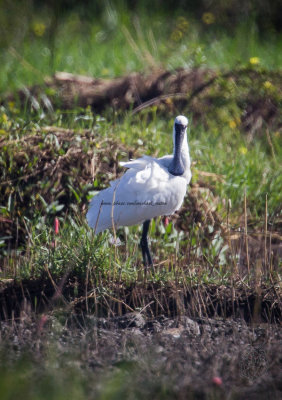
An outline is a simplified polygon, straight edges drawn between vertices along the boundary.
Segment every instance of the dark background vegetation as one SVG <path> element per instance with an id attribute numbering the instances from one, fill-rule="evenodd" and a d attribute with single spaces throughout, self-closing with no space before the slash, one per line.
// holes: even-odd
<path id="1" fill-rule="evenodd" d="M 152 13 L 157 13 L 170 14 L 172 18 L 176 15 L 187 15 L 200 19 L 204 12 L 212 12 L 216 17 L 218 26 L 230 29 L 240 22 L 248 21 L 252 20 L 256 22 L 258 27 L 261 32 L 272 30 L 280 31 L 282 27 L 281 4 L 279 0 L 268 1 L 260 0 L 201 0 L 197 1 L 175 0 L 176 1 L 169 0 L 165 1 L 159 0 L 145 0 L 141 1 L 133 0 L 117 0 L 112 3 L 118 9 L 125 9 L 131 12 L 137 13 L 149 9 Z M 48 12 L 52 11 L 57 18 L 61 18 L 69 12 L 75 11 L 83 18 L 91 20 L 94 18 L 100 18 L 108 2 L 86 0 L 82 1 L 69 0 L 47 1 L 41 0 L 15 1 L 11 2 L 6 0 L 2 0 L 1 5 L 6 17 L 13 11 L 17 16 L 17 10 L 21 10 L 25 9 L 25 14 L 30 15 L 35 12 Z"/>
<path id="2" fill-rule="evenodd" d="M 117 10 L 126 10 L 137 15 L 149 10 L 151 14 L 165 15 L 169 14 L 172 19 L 182 15 L 200 20 L 203 14 L 210 11 L 216 18 L 216 25 L 215 29 L 222 29 L 227 30 L 231 33 L 239 23 L 255 23 L 259 33 L 262 35 L 268 35 L 272 32 L 280 32 L 282 28 L 282 10 L 281 1 L 277 0 L 270 1 L 258 0 L 205 0 L 193 1 L 177 0 L 173 1 L 151 0 L 135 1 L 118 0 L 113 3 Z M 0 44 L 3 46 L 9 45 L 10 41 L 11 32 L 16 29 L 18 24 L 26 18 L 31 18 L 35 14 L 45 16 L 49 19 L 49 34 L 52 35 L 58 22 L 70 13 L 75 12 L 83 21 L 91 23 L 102 18 L 106 7 L 111 3 L 107 2 L 86 0 L 82 1 L 68 0 L 49 1 L 39 0 L 10 1 L 6 0 L 1 0 L 0 4 L 1 10 Z"/>

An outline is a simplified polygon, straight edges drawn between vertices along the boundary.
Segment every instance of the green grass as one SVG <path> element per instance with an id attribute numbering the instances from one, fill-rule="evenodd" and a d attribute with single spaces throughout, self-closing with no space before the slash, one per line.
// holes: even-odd
<path id="1" fill-rule="evenodd" d="M 121 7 L 116 7 L 108 2 L 99 18 L 91 17 L 83 19 L 75 10 L 56 20 L 53 14 L 44 9 L 40 12 L 34 13 L 27 7 L 17 5 L 2 17 L 2 43 L 0 75 L 0 91 L 9 91 L 20 87 L 42 82 L 45 77 L 57 71 L 65 71 L 97 77 L 110 78 L 138 71 L 148 72 L 155 68 L 173 69 L 181 67 L 187 68 L 198 67 L 229 69 L 239 65 L 247 65 L 251 57 L 257 57 L 260 65 L 267 69 L 276 69 L 282 66 L 282 35 L 270 31 L 266 34 L 260 35 L 254 21 L 250 19 L 241 23 L 229 35 L 216 22 L 210 25 L 203 23 L 200 17 L 196 18 L 189 15 L 180 16 L 180 12 L 176 10 L 174 15 L 169 16 L 160 11 L 156 14 L 151 14 L 142 9 L 132 13 Z M 15 13 L 17 18 L 10 19 Z"/>
<path id="2" fill-rule="evenodd" d="M 74 399 L 81 400 L 86 398 L 85 396 L 91 392 L 89 387 L 86 390 L 87 382 L 86 377 L 82 375 L 79 369 L 71 366 L 67 367 L 65 364 L 60 366 L 60 372 L 57 371 L 58 367 L 54 360 L 49 360 L 48 365 L 40 365 L 37 360 L 32 360 L 29 354 L 20 358 L 20 360 L 14 362 L 10 368 L 1 368 L 0 388 L 2 399 L 8 400 L 17 397 L 27 398 L 31 400 L 44 399 L 56 399 L 60 400 L 69 399 Z"/>
<path id="3" fill-rule="evenodd" d="M 1 204 L 1 213 L 6 218 L 21 218 L 17 211 L 17 194 L 30 190 L 30 206 L 23 213 L 28 234 L 27 254 L 12 255 L 2 271 L 2 278 L 38 276 L 50 271 L 54 277 L 63 276 L 66 272 L 77 274 L 83 280 L 88 272 L 95 283 L 107 288 L 106 282 L 120 279 L 126 286 L 141 280 L 141 256 L 138 246 L 142 227 L 133 227 L 122 229 L 117 233 L 122 235 L 123 246 L 116 248 L 109 244 L 109 233 L 94 238 L 91 230 L 86 226 L 81 207 L 89 196 L 85 197 L 85 193 L 104 187 L 107 180 L 111 178 L 106 174 L 94 179 L 94 189 L 89 183 L 85 186 L 69 181 L 72 200 L 69 208 L 63 207 L 57 199 L 55 187 L 45 190 L 49 179 L 47 174 L 40 184 L 37 195 L 33 195 L 33 183 L 28 187 L 16 178 L 29 173 L 37 169 L 38 155 L 33 153 L 26 170 L 19 171 L 13 155 L 22 150 L 22 142 L 18 141 L 7 147 L 0 160 L 6 174 L 3 180 L 13 177 L 16 181 L 7 204 Z M 215 209 L 225 224 L 227 213 L 227 203 L 230 198 L 232 206 L 229 216 L 230 225 L 235 232 L 241 226 L 244 213 L 244 193 L 246 192 L 248 212 L 248 220 L 252 231 L 260 232 L 264 228 L 266 194 L 268 198 L 268 221 L 275 226 L 278 217 L 281 198 L 281 170 L 280 166 L 281 150 L 279 134 L 271 133 L 272 140 L 271 145 L 263 134 L 251 141 L 241 133 L 240 126 L 229 125 L 225 119 L 229 117 L 227 105 L 223 116 L 208 119 L 209 129 L 191 122 L 188 134 L 192 160 L 196 163 L 193 168 L 193 183 L 199 182 L 212 188 L 213 196 L 207 192 L 206 197 L 210 207 Z M 144 112 L 133 117 L 130 113 L 117 117 L 114 125 L 109 118 L 99 118 L 93 128 L 93 117 L 88 111 L 76 110 L 63 114 L 59 111 L 52 115 L 19 114 L 17 109 L 8 110 L 2 109 L 2 132 L 9 140 L 23 137 L 39 131 L 42 136 L 42 145 L 51 145 L 55 160 L 66 153 L 72 142 L 63 142 L 62 146 L 53 142 L 45 142 L 49 135 L 40 128 L 50 124 L 67 128 L 75 128 L 77 136 L 82 135 L 83 129 L 93 129 L 100 142 L 104 139 L 113 140 L 135 150 L 136 156 L 146 154 L 160 156 L 172 152 L 172 133 L 173 119 L 159 118 L 156 112 Z M 226 241 L 219 232 L 206 244 L 205 226 L 197 223 L 187 226 L 184 231 L 177 232 L 172 222 L 166 229 L 159 219 L 151 228 L 151 243 L 155 260 L 165 263 L 155 270 L 155 274 L 147 276 L 150 281 L 167 283 L 176 280 L 185 284 L 190 282 L 227 283 L 231 275 L 231 261 L 228 255 Z M 57 244 L 54 250 L 53 222 L 56 214 L 61 220 L 60 235 L 56 238 Z M 87 152 L 93 145 L 81 138 L 78 146 Z M 52 204 L 43 198 L 51 190 L 55 189 Z M 107 145 L 99 149 L 101 158 L 105 156 Z M 117 159 L 122 159 L 128 155 L 123 150 Z M 202 175 L 202 171 L 213 174 L 211 177 Z M 2 237 L 2 245 L 5 250 L 6 239 Z M 256 260 L 251 260 L 251 264 L 255 266 Z M 70 213 L 76 217 L 67 216 Z"/>
<path id="4" fill-rule="evenodd" d="M 233 104 L 226 104 L 223 115 L 213 115 L 211 112 L 207 118 L 208 128 L 198 124 L 195 126 L 191 117 L 188 137 L 191 158 L 194 163 L 192 182 L 196 182 L 200 179 L 212 182 L 215 186 L 216 194 L 222 199 L 230 199 L 234 209 L 241 213 L 245 189 L 251 213 L 254 219 L 260 219 L 264 213 L 266 193 L 268 197 L 268 211 L 271 216 L 279 207 L 281 183 L 280 165 L 281 153 L 281 135 L 279 131 L 269 132 L 271 142 L 268 141 L 266 130 L 251 140 L 248 135 L 242 133 L 240 125 L 233 127 L 232 110 Z M 172 152 L 172 138 L 173 116 L 168 120 L 157 115 L 145 112 L 134 117 L 129 113 L 119 117 L 112 123 L 110 114 L 104 118 L 99 118 L 94 127 L 95 134 L 102 141 L 106 138 L 119 142 L 124 146 L 133 149 L 137 155 L 148 154 L 159 157 Z M 18 114 L 19 110 L 13 106 L 11 110 L 3 108 L 0 115 L 2 137 L 8 141 L 23 137 L 31 134 L 45 126 L 52 125 L 75 130 L 78 137 L 83 129 L 92 129 L 94 117 L 89 111 L 79 110 L 64 113 L 59 110 L 54 115 Z M 13 155 L 9 153 L 21 150 L 21 142 L 16 142 L 14 147 L 7 146 L 7 155 L 2 154 L 2 180 L 9 179 L 13 173 L 20 176 L 22 172 L 15 170 L 16 166 L 13 162 Z M 53 148 L 55 158 L 65 154 L 71 143 L 64 143 L 63 147 Z M 213 173 L 220 175 L 223 179 L 203 178 L 197 170 Z M 38 159 L 36 154 L 29 161 L 30 172 L 36 167 Z M 48 132 L 42 131 L 42 143 L 47 143 Z M 87 141 L 83 141 L 81 146 L 86 152 L 89 145 Z M 122 150 L 119 159 L 124 159 L 127 155 Z M 99 186 L 104 183 L 99 182 Z"/>

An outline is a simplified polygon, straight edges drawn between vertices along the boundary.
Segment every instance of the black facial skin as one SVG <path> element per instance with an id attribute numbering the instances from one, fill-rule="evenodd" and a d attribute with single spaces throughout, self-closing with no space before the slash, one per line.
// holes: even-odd
<path id="1" fill-rule="evenodd" d="M 182 164 L 181 157 L 181 149 L 186 127 L 185 125 L 175 123 L 175 150 L 173 160 L 169 168 L 169 172 L 173 175 L 178 176 L 180 176 L 184 174 L 184 168 Z"/>

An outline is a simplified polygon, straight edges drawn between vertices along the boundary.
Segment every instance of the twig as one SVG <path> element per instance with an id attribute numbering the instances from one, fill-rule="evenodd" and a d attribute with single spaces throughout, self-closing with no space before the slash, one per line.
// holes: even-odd
<path id="1" fill-rule="evenodd" d="M 145 306 L 139 311 L 140 315 L 143 311 L 145 311 L 146 308 L 150 306 L 150 305 L 154 303 L 154 301 L 152 301 Z"/>
<path id="2" fill-rule="evenodd" d="M 114 301 L 122 304 L 128 309 L 132 312 L 136 311 L 133 309 L 123 301 L 114 297 L 109 295 L 110 294 L 105 293 L 104 298 L 105 300 L 105 295 L 107 296 L 112 300 Z M 112 310 L 111 311 L 112 313 Z"/>
<path id="3" fill-rule="evenodd" d="M 266 193 L 265 204 L 265 229 L 264 252 L 264 259 L 265 271 L 267 271 L 267 233 L 268 215 L 268 197 Z"/>
<path id="4" fill-rule="evenodd" d="M 250 275 L 250 266 L 249 257 L 248 240 L 247 223 L 247 204 L 246 193 L 246 189 L 245 187 L 244 194 L 244 215 L 245 233 L 245 239 L 246 255 L 247 261 L 248 275 Z M 250 278 L 250 276 L 247 277 Z"/>
<path id="5" fill-rule="evenodd" d="M 94 236 L 95 236 L 98 223 L 101 211 L 103 204 L 103 200 L 102 200 L 100 205 L 98 214 L 95 225 L 94 230 Z"/>
<path id="6" fill-rule="evenodd" d="M 194 169 L 194 170 L 198 175 L 203 176 L 214 178 L 224 183 L 225 181 L 225 175 L 218 174 L 210 172 L 203 171 L 196 169 Z"/>
<path id="7" fill-rule="evenodd" d="M 141 104 L 137 107 L 132 110 L 131 114 L 133 115 L 145 108 L 149 107 L 154 104 L 167 99 L 172 98 L 187 98 L 187 93 L 183 93 L 179 92 L 181 93 L 174 93 L 162 95 L 156 97 L 145 102 Z"/>
<path id="8" fill-rule="evenodd" d="M 276 158 L 273 144 L 270 136 L 269 131 L 270 130 L 266 129 L 266 133 L 267 139 L 271 149 L 272 155 L 274 159 L 275 163 L 276 162 Z"/>
<path id="9" fill-rule="evenodd" d="M 116 185 L 114 189 L 112 202 L 111 209 L 111 218 L 112 226 L 114 237 L 114 241 L 115 247 L 114 245 L 115 257 L 115 263 L 116 265 L 117 255 L 117 245 L 116 247 L 117 242 L 116 229 L 114 218 L 114 206 L 116 195 L 116 191 L 120 183 L 120 180 L 119 180 Z M 113 280 L 115 276 L 115 268 L 114 270 L 114 275 Z"/>
<path id="10" fill-rule="evenodd" d="M 235 256 L 234 255 L 232 246 L 231 242 L 230 229 L 229 218 L 232 204 L 231 203 L 231 199 L 228 199 L 227 206 L 227 211 L 226 222 L 227 226 L 228 244 L 230 249 L 232 262 L 231 281 L 231 285 L 233 288 L 234 273 L 235 271 L 237 276 L 238 274 L 236 260 Z"/>

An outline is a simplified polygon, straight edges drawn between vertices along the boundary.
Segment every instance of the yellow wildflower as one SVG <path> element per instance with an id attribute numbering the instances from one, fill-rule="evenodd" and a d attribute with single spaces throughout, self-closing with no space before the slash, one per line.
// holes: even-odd
<path id="1" fill-rule="evenodd" d="M 251 57 L 249 60 L 250 64 L 252 65 L 256 65 L 260 63 L 260 59 L 257 57 Z"/>
<path id="2" fill-rule="evenodd" d="M 189 23 L 186 18 L 182 17 L 179 17 L 177 20 L 177 25 L 178 29 L 182 31 L 183 32 L 185 32 L 187 29 L 189 25 Z"/>
<path id="3" fill-rule="evenodd" d="M 239 149 L 239 152 L 243 155 L 245 155 L 248 151 L 246 147 L 245 146 L 241 146 Z"/>
<path id="4" fill-rule="evenodd" d="M 179 29 L 175 29 L 172 33 L 171 35 L 171 39 L 174 41 L 178 41 L 181 40 L 182 36 L 183 38 L 183 34 Z"/>
<path id="5" fill-rule="evenodd" d="M 270 90 L 273 89 L 273 85 L 270 81 L 266 80 L 268 81 L 265 81 L 263 85 L 266 90 Z"/>
<path id="6" fill-rule="evenodd" d="M 7 123 L 8 121 L 8 117 L 4 112 L 1 117 L 3 118 L 1 118 L 3 123 Z"/>
<path id="7" fill-rule="evenodd" d="M 235 129 L 237 126 L 237 124 L 235 120 L 230 120 L 229 123 L 229 125 L 231 129 Z"/>
<path id="8" fill-rule="evenodd" d="M 15 102 L 11 101 L 9 101 L 8 104 L 9 109 L 12 110 L 13 110 L 15 106 Z"/>
<path id="9" fill-rule="evenodd" d="M 104 68 L 101 70 L 101 74 L 104 76 L 105 76 L 109 75 L 109 71 L 110 72 L 108 68 Z"/>
<path id="10" fill-rule="evenodd" d="M 35 35 L 40 37 L 44 35 L 46 28 L 45 24 L 40 22 L 34 22 L 32 26 L 32 29 Z"/>
<path id="11" fill-rule="evenodd" d="M 209 25 L 214 23 L 215 22 L 215 18 L 214 14 L 210 12 L 207 12 L 202 15 L 202 20 L 205 24 Z"/>
<path id="12" fill-rule="evenodd" d="M 0 123 L 2 123 L 4 128 L 6 128 L 6 129 L 11 127 L 12 124 L 11 119 L 10 121 L 6 113 L 4 113 L 0 115 Z"/>

